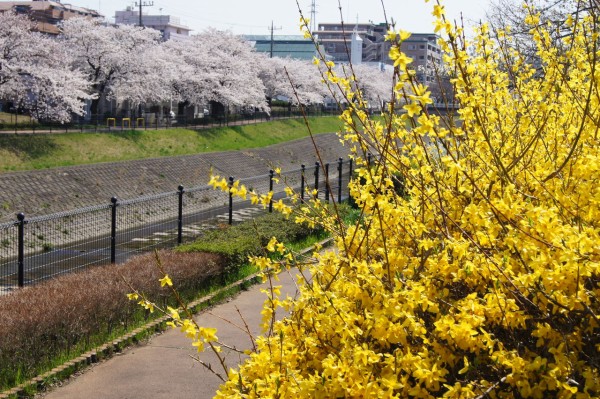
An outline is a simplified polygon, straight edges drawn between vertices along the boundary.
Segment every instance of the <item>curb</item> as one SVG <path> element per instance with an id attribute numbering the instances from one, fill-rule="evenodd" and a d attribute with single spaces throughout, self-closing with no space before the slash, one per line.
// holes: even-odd
<path id="1" fill-rule="evenodd" d="M 102 360 L 111 358 L 116 353 L 120 353 L 124 349 L 139 341 L 142 337 L 151 333 L 158 333 L 167 329 L 166 322 L 172 318 L 168 315 L 164 315 L 110 342 L 91 350 L 48 371 L 10 389 L 0 393 L 0 399 L 5 399 L 29 397 L 26 391 L 34 387 L 36 391 L 40 392 L 45 388 L 47 379 L 56 379 L 63 380 L 74 374 L 74 373 Z M 240 286 L 255 279 L 259 276 L 260 272 L 257 272 L 233 283 L 221 288 L 209 294 L 190 302 L 187 306 L 192 314 L 198 314 L 200 311 L 199 307 L 208 303 L 223 292 Z M 324 247 L 332 242 L 332 238 L 327 238 L 314 245 L 299 251 L 299 255 L 304 255 L 312 250 L 318 245 Z"/>

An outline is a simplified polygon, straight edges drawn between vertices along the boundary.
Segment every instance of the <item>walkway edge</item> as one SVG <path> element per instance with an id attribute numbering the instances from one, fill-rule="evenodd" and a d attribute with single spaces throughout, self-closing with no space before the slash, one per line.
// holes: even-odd
<path id="1" fill-rule="evenodd" d="M 15 397 L 21 397 L 27 394 L 27 390 L 34 388 L 37 392 L 41 392 L 45 388 L 47 379 L 54 379 L 63 380 L 71 376 L 76 372 L 80 370 L 84 370 L 93 363 L 97 363 L 102 360 L 110 359 L 114 353 L 119 353 L 124 349 L 139 341 L 140 337 L 167 330 L 166 323 L 172 318 L 168 315 L 164 315 L 151 321 L 112 341 L 85 353 L 23 383 L 6 391 L 0 393 L 0 399 L 9 399 Z M 226 291 L 251 281 L 258 277 L 261 272 L 257 272 L 195 300 L 187 304 L 190 311 L 194 315 L 200 313 L 200 306 L 206 304 L 217 296 Z M 300 251 L 298 255 L 304 255 L 318 247 L 324 247 L 328 245 L 332 242 L 333 238 L 327 238 L 315 244 Z"/>

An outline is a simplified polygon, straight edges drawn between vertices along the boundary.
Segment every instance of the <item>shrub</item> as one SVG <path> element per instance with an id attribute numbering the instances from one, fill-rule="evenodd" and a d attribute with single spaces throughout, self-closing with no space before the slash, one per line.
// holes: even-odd
<path id="1" fill-rule="evenodd" d="M 336 76 L 332 63 L 322 60 L 323 76 L 349 105 L 342 116 L 346 126 L 342 136 L 355 149 L 358 178 L 349 185 L 362 216 L 355 226 L 339 225 L 339 218 L 323 211 L 321 222 L 336 237 L 337 251 L 323 254 L 311 271 L 312 281 L 300 281 L 301 293 L 297 300 L 275 298 L 271 289 L 264 307 L 266 337 L 257 339 L 258 347 L 220 389 L 216 397 L 254 397 L 589 398 L 600 396 L 600 195 L 599 78 L 598 59 L 600 52 L 597 3 L 563 21 L 564 33 L 556 42 L 534 11 L 526 18 L 538 51 L 539 65 L 530 65 L 511 45 L 510 32 L 492 32 L 482 24 L 471 42 L 460 29 L 445 19 L 442 6 L 435 4 L 436 30 L 445 33 L 441 44 L 460 106 L 458 123 L 429 113 L 430 94 L 409 68 L 410 60 L 399 48 L 410 35 L 402 31 L 388 32 L 395 71 L 394 95 L 383 118 L 385 123 L 370 119 L 355 76 Z M 293 310 L 288 318 L 275 323 L 271 318 L 277 306 Z M 400 196 L 392 177 L 402 174 L 406 196 Z M 367 151 L 375 154 L 370 165 L 365 162 Z M 317 200 L 311 204 L 315 210 L 325 210 Z M 259 262 L 270 267 L 268 259 Z"/>
<path id="2" fill-rule="evenodd" d="M 177 247 L 177 252 L 206 252 L 221 256 L 221 263 L 227 265 L 226 274 L 233 273 L 249 262 L 249 257 L 264 254 L 264 248 L 274 235 L 281 241 L 291 242 L 300 240 L 316 232 L 316 229 L 310 228 L 297 224 L 278 213 L 272 213 L 257 218 L 227 227 L 222 230 L 215 230 L 207 232 L 202 238 L 193 243 Z"/>
<path id="3" fill-rule="evenodd" d="M 0 382 L 0 388 L 6 388 L 20 382 L 16 378 L 29 378 L 52 366 L 53 361 L 61 356 L 70 357 L 103 343 L 113 334 L 143 318 L 143 312 L 125 297 L 131 290 L 125 280 L 158 303 L 164 304 L 170 293 L 166 288 L 160 288 L 157 282 L 160 276 L 153 253 L 135 257 L 124 264 L 99 267 L 63 276 L 35 286 L 24 288 L 10 295 L 0 298 Z M 166 272 L 184 293 L 195 292 L 211 278 L 220 274 L 224 266 L 215 255 L 202 253 L 188 254 L 160 251 L 159 256 Z"/>

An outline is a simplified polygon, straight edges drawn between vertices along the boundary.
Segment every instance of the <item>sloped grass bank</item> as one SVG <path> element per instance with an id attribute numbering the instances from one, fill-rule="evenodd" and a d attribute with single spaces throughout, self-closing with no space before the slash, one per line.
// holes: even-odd
<path id="1" fill-rule="evenodd" d="M 306 137 L 306 127 L 302 119 L 287 119 L 250 125 L 217 127 L 197 130 L 185 129 L 116 131 L 108 133 L 15 134 L 0 134 L 0 171 L 20 171 L 106 162 L 112 162 L 171 156 L 187 155 L 208 152 L 236 150 L 261 147 Z M 313 133 L 325 133 L 338 131 L 342 125 L 337 117 L 316 117 L 309 119 Z"/>

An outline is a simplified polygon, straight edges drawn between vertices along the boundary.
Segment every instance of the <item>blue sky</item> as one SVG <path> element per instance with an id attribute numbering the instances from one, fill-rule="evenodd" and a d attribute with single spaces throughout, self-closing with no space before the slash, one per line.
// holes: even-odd
<path id="1" fill-rule="evenodd" d="M 298 9 L 295 0 L 220 0 L 216 1 L 200 0 L 153 0 L 153 7 L 144 7 L 144 12 L 176 16 L 181 18 L 182 22 L 196 31 L 201 31 L 209 26 L 219 29 L 227 29 L 239 34 L 268 34 L 271 20 L 277 29 L 274 34 L 298 34 Z M 340 20 L 339 3 L 342 8 L 343 17 L 347 23 L 355 23 L 357 19 L 361 22 L 382 22 L 384 18 L 380 0 L 338 0 L 316 0 L 317 22 L 336 22 Z M 432 28 L 430 15 L 434 0 L 426 4 L 424 0 L 383 0 L 386 7 L 388 18 L 393 18 L 402 29 L 414 32 L 431 32 Z M 461 10 L 466 20 L 476 21 L 484 17 L 487 0 L 480 1 L 472 0 L 446 0 L 445 3 L 448 14 L 451 18 L 459 18 Z M 62 0 L 66 3 L 98 10 L 107 17 L 114 17 L 115 10 L 122 10 L 129 6 L 133 6 L 134 2 L 119 0 Z M 298 0 L 306 15 L 310 18 L 311 0 Z M 143 3 L 152 3 L 152 0 L 142 0 Z"/>

